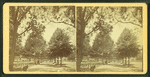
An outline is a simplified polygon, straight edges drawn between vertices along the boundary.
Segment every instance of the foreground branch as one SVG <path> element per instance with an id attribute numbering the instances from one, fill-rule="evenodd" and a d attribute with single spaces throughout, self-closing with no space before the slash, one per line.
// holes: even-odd
<path id="1" fill-rule="evenodd" d="M 117 22 L 125 23 L 130 23 L 134 25 L 136 25 L 142 28 L 142 25 L 131 22 L 127 21 L 129 22 L 124 22 L 120 20 L 117 19 L 116 16 L 114 16 L 115 20 L 117 20 L 117 21 L 115 24 L 119 23 Z"/>
<path id="2" fill-rule="evenodd" d="M 29 7 L 27 7 L 26 12 L 22 14 L 22 17 L 17 21 L 20 22 L 22 20 L 31 8 L 31 6 Z"/>
<path id="3" fill-rule="evenodd" d="M 95 12 L 98 8 L 97 6 L 88 16 L 85 20 L 86 24 L 88 22 L 91 17 Z"/>
<path id="4" fill-rule="evenodd" d="M 86 34 L 87 35 L 91 34 L 93 32 L 98 30 L 100 28 L 94 28 L 92 31 Z"/>
<path id="5" fill-rule="evenodd" d="M 18 37 L 25 33 L 26 32 L 32 29 L 31 28 L 30 25 L 26 30 L 19 34 L 18 33 Z"/>
<path id="6" fill-rule="evenodd" d="M 58 23 L 62 23 L 68 25 L 69 25 L 75 28 L 75 25 L 70 24 L 63 21 L 62 22 L 58 22 L 50 20 L 49 21 L 49 22 Z"/>

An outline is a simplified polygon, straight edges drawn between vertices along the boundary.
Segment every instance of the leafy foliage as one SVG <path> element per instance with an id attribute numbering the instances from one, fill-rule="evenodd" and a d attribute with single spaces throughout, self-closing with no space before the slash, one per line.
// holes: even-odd
<path id="1" fill-rule="evenodd" d="M 140 50 L 139 47 L 140 47 L 137 43 L 137 38 L 132 32 L 132 31 L 126 28 L 125 28 L 121 34 L 121 35 L 118 40 L 117 45 L 118 53 L 118 57 L 122 58 L 127 57 L 134 57 L 138 55 L 136 54 L 138 54 Z"/>
<path id="2" fill-rule="evenodd" d="M 46 42 L 42 36 L 40 35 L 42 34 L 38 34 L 34 32 L 32 32 L 29 36 L 26 42 L 25 47 L 24 54 L 22 55 L 28 56 L 26 55 L 33 56 L 33 55 L 37 56 L 43 52 L 45 47 Z"/>
<path id="3" fill-rule="evenodd" d="M 54 57 L 52 58 L 59 57 L 68 57 L 66 56 L 70 55 L 71 52 L 73 48 L 71 47 L 74 47 L 70 44 L 69 40 L 69 36 L 68 35 L 64 33 L 64 31 L 58 28 L 57 28 L 55 32 L 54 32 L 52 37 L 51 38 L 49 43 L 50 53 L 50 57 Z"/>
<path id="4" fill-rule="evenodd" d="M 112 51 L 114 47 L 114 43 L 110 36 L 108 34 L 104 36 L 102 36 L 99 32 L 96 36 L 92 47 L 93 51 L 92 53 L 94 53 L 91 55 L 95 54 L 95 57 L 102 57 L 102 54 L 107 53 L 107 54 L 111 52 L 112 52 Z M 106 57 L 104 54 L 103 57 Z"/>

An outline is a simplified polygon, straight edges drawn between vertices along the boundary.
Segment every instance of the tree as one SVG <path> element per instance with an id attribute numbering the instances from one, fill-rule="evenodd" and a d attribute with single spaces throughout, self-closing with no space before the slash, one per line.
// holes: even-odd
<path id="1" fill-rule="evenodd" d="M 16 50 L 16 40 L 19 39 L 17 38 L 22 36 L 24 35 L 29 31 L 35 29 L 34 27 L 37 26 L 35 25 L 40 23 L 36 21 L 37 17 L 39 16 L 39 12 L 36 12 L 38 11 L 34 9 L 40 8 L 42 7 L 38 7 L 24 6 L 10 6 L 9 9 L 9 20 L 10 26 L 9 24 L 10 28 L 10 34 L 9 32 L 10 36 L 9 38 L 10 42 L 10 45 L 9 56 L 10 54 L 9 59 L 9 70 L 12 71 L 13 71 L 13 67 L 14 57 L 15 56 L 14 53 Z M 25 26 L 21 26 L 24 20 L 28 20 L 24 22 L 27 24 Z M 20 28 L 24 29 L 19 33 L 18 30 Z M 41 25 L 41 29 L 44 29 L 43 25 L 42 27 Z"/>
<path id="2" fill-rule="evenodd" d="M 72 50 L 72 46 L 69 41 L 70 39 L 70 37 L 62 30 L 58 28 L 57 28 L 55 32 L 54 32 L 52 37 L 51 38 L 49 43 L 50 51 L 50 56 L 54 58 L 59 58 L 59 56 L 61 60 L 60 64 L 62 64 L 62 57 L 67 57 L 69 54 L 70 56 L 70 54 Z"/>
<path id="3" fill-rule="evenodd" d="M 75 57 L 76 59 L 75 54 L 76 52 L 74 50 L 73 53 L 72 51 L 68 57 L 68 60 L 75 61 Z"/>
<path id="4" fill-rule="evenodd" d="M 103 63 L 103 58 L 106 58 L 106 63 L 107 61 L 107 57 L 108 59 L 111 55 L 111 51 L 112 52 L 114 47 L 114 43 L 112 39 L 109 35 L 109 34 L 104 35 L 104 36 L 99 33 L 98 33 L 95 38 L 95 39 L 92 47 L 94 54 L 95 52 L 98 57 L 102 57 L 102 61 Z M 101 54 L 102 54 L 102 55 L 101 56 Z"/>
<path id="5" fill-rule="evenodd" d="M 42 53 L 43 51 L 44 53 L 44 47 L 45 49 L 46 42 L 42 36 L 41 34 L 43 33 L 39 33 L 38 33 L 34 31 L 28 36 L 25 46 L 25 49 L 23 55 L 23 56 L 30 57 L 34 57 L 39 59 L 39 58 Z M 40 32 L 40 30 L 38 31 Z"/>
<path id="6" fill-rule="evenodd" d="M 9 56 L 10 54 L 9 59 L 9 70 L 12 71 L 13 71 L 13 67 L 14 57 L 14 53 L 16 49 L 15 45 L 16 47 L 16 42 L 17 38 L 19 35 L 17 32 L 17 31 L 22 19 L 24 18 L 26 14 L 31 8 L 32 7 L 17 7 L 11 6 L 10 8 L 9 6 L 9 11 L 10 9 L 9 14 L 10 12 L 9 17 L 10 17 L 9 20 L 10 26 L 9 24 L 10 28 L 10 45 Z"/>
<path id="7" fill-rule="evenodd" d="M 76 67 L 77 71 L 80 71 L 80 64 L 82 60 L 81 61 L 82 56 L 83 40 L 86 35 L 89 35 L 98 30 L 104 33 L 104 35 L 110 32 L 112 28 L 113 27 L 109 24 L 117 24 L 118 22 L 125 23 L 129 23 L 134 24 L 138 26 L 142 27 L 142 7 L 109 7 L 111 6 L 105 7 L 77 7 L 77 20 L 75 20 L 75 7 L 73 6 L 53 6 L 52 8 L 51 6 L 49 11 L 49 8 L 49 7 L 41 7 L 45 9 L 43 10 L 48 12 L 47 15 L 46 14 L 44 18 L 47 19 L 42 21 L 45 22 L 43 21 L 49 20 L 49 22 L 57 23 L 61 23 L 69 25 L 75 28 L 75 23 L 73 22 L 77 21 L 77 58 Z M 93 20 L 92 28 L 91 28 L 87 25 L 91 25 L 91 23 Z M 90 28 L 89 32 L 86 32 L 87 27 L 88 28 Z M 63 8 L 63 12 L 62 10 Z"/>
<path id="8" fill-rule="evenodd" d="M 90 54 L 91 57 L 98 58 L 102 58 L 102 51 L 100 50 L 100 46 L 103 46 L 101 44 L 102 40 L 100 39 L 102 39 L 99 33 L 98 33 L 95 38 L 93 43 L 92 48 Z"/>
<path id="9" fill-rule="evenodd" d="M 85 56 L 89 55 L 89 53 L 91 50 L 90 41 L 90 37 L 88 36 L 86 36 L 83 42 L 83 51 L 85 52 L 82 52 L 82 55 Z"/>
<path id="10" fill-rule="evenodd" d="M 134 57 L 138 55 L 136 54 L 138 54 L 140 50 L 139 47 L 140 47 L 137 43 L 137 38 L 133 33 L 132 31 L 126 28 L 125 28 L 121 34 L 118 40 L 117 45 L 118 52 L 118 56 L 123 59 L 125 58 L 125 65 L 126 63 L 126 58 L 128 58 L 128 64 L 130 64 L 130 59 L 129 61 L 130 57 Z"/>
<path id="11" fill-rule="evenodd" d="M 16 47 L 15 56 L 20 56 L 23 49 L 23 47 L 21 43 L 22 43 L 22 37 L 21 37 L 17 39 L 16 43 Z"/>

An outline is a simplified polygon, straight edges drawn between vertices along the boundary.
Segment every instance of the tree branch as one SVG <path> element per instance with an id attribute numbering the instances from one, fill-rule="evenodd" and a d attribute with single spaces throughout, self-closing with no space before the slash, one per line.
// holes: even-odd
<path id="1" fill-rule="evenodd" d="M 85 16 L 86 8 L 86 7 L 84 7 L 84 10 L 82 14 L 84 19 Z"/>
<path id="2" fill-rule="evenodd" d="M 98 8 L 97 6 L 93 11 L 94 12 L 91 12 L 85 20 L 85 22 L 87 22 L 95 12 Z"/>
<path id="3" fill-rule="evenodd" d="M 9 21 L 10 23 L 14 25 L 14 22 L 10 20 Z"/>
<path id="4" fill-rule="evenodd" d="M 126 23 L 130 23 L 138 26 L 142 28 L 142 26 L 138 24 L 131 22 L 127 22 L 119 21 L 117 22 Z"/>
<path id="5" fill-rule="evenodd" d="M 31 26 L 29 26 L 26 30 L 19 34 L 18 33 L 18 37 L 25 33 L 26 32 L 30 30 L 31 30 Z"/>
<path id="6" fill-rule="evenodd" d="M 127 21 L 129 22 L 124 22 L 120 20 L 117 19 L 115 15 L 114 18 L 118 21 L 116 23 L 120 22 L 123 23 L 130 23 L 138 26 L 142 28 L 142 25 L 141 25 L 131 22 Z"/>
<path id="7" fill-rule="evenodd" d="M 50 20 L 49 19 L 50 22 L 57 23 L 62 23 L 68 25 L 69 25 L 75 28 L 75 25 L 70 24 L 63 21 L 62 22 L 58 22 Z"/>
<path id="8" fill-rule="evenodd" d="M 98 30 L 100 28 L 94 28 L 91 32 L 87 33 L 86 36 L 92 33 L 93 32 Z"/>
<path id="9" fill-rule="evenodd" d="M 22 13 L 22 16 L 19 21 L 18 19 L 18 23 L 19 22 L 24 18 L 26 14 L 31 8 L 31 6 L 30 6 L 28 7 L 27 7 L 26 11 L 23 15 Z"/>

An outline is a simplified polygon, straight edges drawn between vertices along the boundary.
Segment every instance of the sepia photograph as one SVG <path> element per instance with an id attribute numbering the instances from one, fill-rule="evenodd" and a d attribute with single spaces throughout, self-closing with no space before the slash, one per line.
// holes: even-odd
<path id="1" fill-rule="evenodd" d="M 85 7 L 77 7 L 77 49 L 78 53 L 77 60 L 78 58 L 77 64 L 78 66 L 77 71 L 90 72 L 88 71 L 97 72 L 142 72 L 143 70 L 142 65 L 143 67 L 143 45 L 143 41 L 142 34 L 143 36 L 142 29 L 142 21 L 143 23 L 142 16 L 142 7 L 106 7 L 95 7 L 87 6 Z"/>
<path id="2" fill-rule="evenodd" d="M 75 16 L 75 7 L 73 6 L 22 6 L 10 6 L 9 9 L 9 60 L 9 70 L 12 71 L 26 71 L 33 72 L 37 71 L 54 72 L 66 72 L 75 71 L 75 23 Z"/>
<path id="3" fill-rule="evenodd" d="M 147 5 L 143 3 L 91 3 L 93 4 L 85 3 L 24 3 L 5 3 L 3 9 L 4 7 L 3 14 L 4 14 L 3 19 L 3 65 L 3 69 L 4 73 L 9 74 L 145 74 L 147 71 Z"/>

